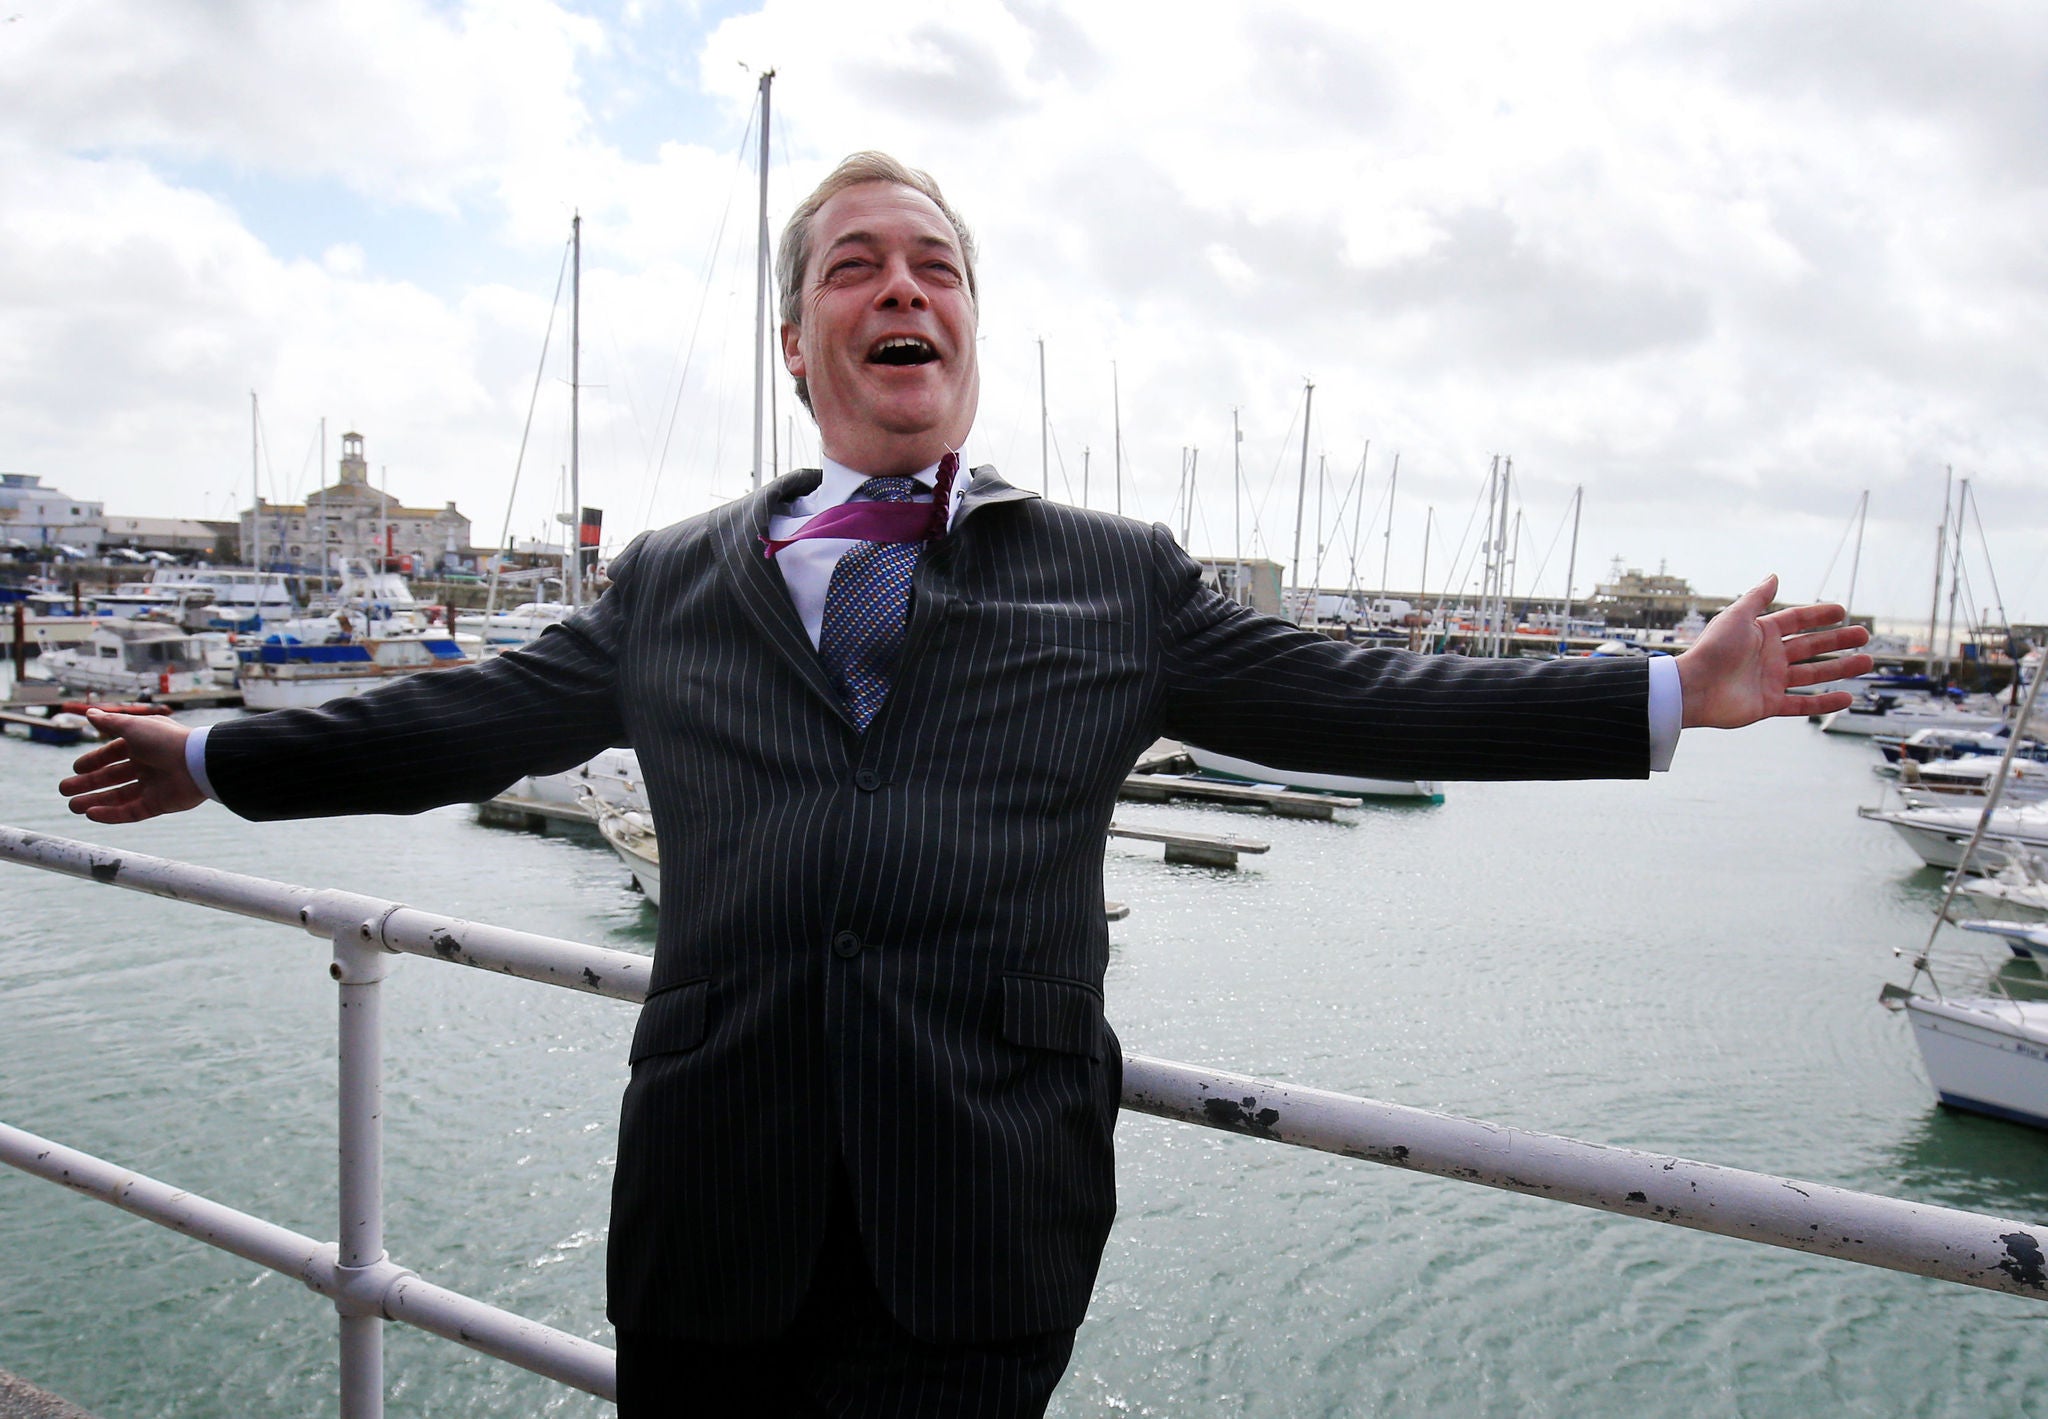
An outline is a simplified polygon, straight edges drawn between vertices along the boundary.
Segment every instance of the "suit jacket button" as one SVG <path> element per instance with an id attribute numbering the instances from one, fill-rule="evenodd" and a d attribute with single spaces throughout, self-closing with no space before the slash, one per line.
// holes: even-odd
<path id="1" fill-rule="evenodd" d="M 857 956 L 862 949 L 862 942 L 858 935 L 851 931 L 841 931 L 835 935 L 832 941 L 832 948 L 835 954 L 843 959 L 851 959 Z"/>
<path id="2" fill-rule="evenodd" d="M 858 788 L 864 791 L 872 792 L 880 787 L 882 782 L 880 774 L 874 768 L 862 768 L 855 774 L 855 782 Z"/>
<path id="3" fill-rule="evenodd" d="M 954 599 L 949 602 L 946 613 L 949 619 L 957 621 L 965 618 L 968 613 L 968 606 L 964 600 Z"/>

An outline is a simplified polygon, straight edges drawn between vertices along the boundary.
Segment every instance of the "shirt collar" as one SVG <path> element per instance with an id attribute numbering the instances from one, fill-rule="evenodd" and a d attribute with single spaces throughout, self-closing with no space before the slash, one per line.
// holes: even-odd
<path id="1" fill-rule="evenodd" d="M 807 500 L 822 507 L 838 505 L 851 499 L 855 493 L 872 475 L 861 473 L 825 457 L 822 461 L 823 477 L 818 488 Z M 920 494 L 929 494 L 936 488 L 937 462 L 911 476 L 920 484 Z"/>
<path id="2" fill-rule="evenodd" d="M 829 458 L 821 459 L 822 475 L 820 483 L 809 495 L 791 501 L 787 509 L 788 516 L 809 517 L 851 500 L 856 492 L 872 475 L 860 473 Z M 957 516 L 962 498 L 971 477 L 964 464 L 954 479 L 948 514 L 948 525 Z M 928 497 L 936 488 L 937 462 L 913 475 L 920 486 L 920 493 Z"/>

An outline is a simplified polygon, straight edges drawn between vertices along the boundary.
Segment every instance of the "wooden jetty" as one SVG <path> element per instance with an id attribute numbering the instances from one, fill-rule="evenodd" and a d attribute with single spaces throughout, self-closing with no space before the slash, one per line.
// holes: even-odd
<path id="1" fill-rule="evenodd" d="M 1233 784 L 1180 775 L 1132 773 L 1126 777 L 1119 795 L 1126 800 L 1158 802 L 1187 799 L 1225 806 L 1262 809 L 1273 816 L 1332 821 L 1337 810 L 1363 808 L 1363 800 L 1356 797 L 1291 791 L 1246 784 Z"/>
<path id="2" fill-rule="evenodd" d="M 141 697 L 145 702 L 177 710 L 201 708 L 240 707 L 243 703 L 242 694 L 237 686 L 214 686 L 183 691 L 151 692 Z"/>
<path id="3" fill-rule="evenodd" d="M 1270 851 L 1270 844 L 1264 841 L 1231 835 L 1214 835 L 1111 823 L 1108 836 L 1164 844 L 1164 860 L 1169 863 L 1236 869 L 1240 854 L 1262 854 Z"/>
<path id="4" fill-rule="evenodd" d="M 568 832 L 598 833 L 596 824 L 580 805 L 545 801 L 506 792 L 476 805 L 478 823 L 486 826 L 501 827 L 547 835 Z"/>

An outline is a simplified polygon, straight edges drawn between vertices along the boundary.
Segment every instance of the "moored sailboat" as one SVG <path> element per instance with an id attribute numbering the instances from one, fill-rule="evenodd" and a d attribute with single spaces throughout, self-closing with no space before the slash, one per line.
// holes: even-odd
<path id="1" fill-rule="evenodd" d="M 1927 943 L 1915 957 L 1912 980 L 1904 987 L 1888 984 L 1880 994 L 1881 1002 L 1906 1014 L 1930 1081 L 1942 1105 L 2048 1129 L 2048 1000 L 2019 1000 L 2008 994 L 1947 995 L 1930 968 L 1929 952 L 1961 884 L 1961 872 L 1950 880 Z M 1970 867 L 1993 822 L 2007 773 L 2014 761 L 2013 744 L 2009 746 L 1972 835 L 1960 855 L 1958 867 Z M 2027 692 L 2025 714 L 2032 711 L 2042 677 L 2037 673 Z M 1915 989 L 1924 977 L 1933 994 Z"/>

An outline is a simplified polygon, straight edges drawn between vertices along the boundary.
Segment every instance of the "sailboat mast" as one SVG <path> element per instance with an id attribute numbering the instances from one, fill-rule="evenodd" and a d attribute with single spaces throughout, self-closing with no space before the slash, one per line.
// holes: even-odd
<path id="1" fill-rule="evenodd" d="M 1244 586 L 1245 572 L 1244 567 L 1241 528 L 1241 449 L 1242 435 L 1239 426 L 1239 410 L 1234 406 L 1232 412 L 1233 434 L 1233 554 L 1235 574 L 1233 590 L 1235 600 L 1246 601 Z"/>
<path id="2" fill-rule="evenodd" d="M 1113 395 L 1113 438 L 1115 510 L 1120 517 L 1123 511 L 1121 478 L 1122 458 L 1122 449 L 1120 427 L 1120 389 L 1117 366 L 1113 360 L 1112 365 Z"/>
<path id="3" fill-rule="evenodd" d="M 1844 603 L 1844 620 L 1848 620 L 1852 612 L 1860 555 L 1865 529 L 1870 491 L 1865 489 L 1859 502 L 1857 538 L 1852 555 L 1852 563 L 1847 596 Z"/>
<path id="4" fill-rule="evenodd" d="M 251 403 L 252 473 L 252 529 L 250 563 L 260 574 L 261 568 L 261 506 L 259 416 L 257 393 L 252 390 L 250 394 Z M 257 579 L 257 600 L 260 611 L 261 600 L 261 575 Z"/>
<path id="5" fill-rule="evenodd" d="M 1949 541 L 1949 605 L 1946 632 L 1942 641 L 1945 655 L 1957 644 L 1955 632 L 1956 607 L 1959 596 L 1963 557 L 1962 548 L 1965 509 L 1971 494 L 1971 480 L 1966 478 L 1958 482 L 1953 519 L 1953 531 Z"/>
<path id="6" fill-rule="evenodd" d="M 327 454 L 326 417 L 322 415 L 319 422 L 319 435 L 321 455 L 317 482 L 320 490 L 321 526 L 318 583 L 318 590 L 323 597 L 328 589 L 327 584 L 330 532 L 325 480 L 327 465 Z"/>
<path id="7" fill-rule="evenodd" d="M 1480 594 L 1479 620 L 1484 632 L 1480 641 L 1482 654 L 1486 654 L 1491 634 L 1490 619 L 1496 573 L 1495 531 L 1500 493 L 1499 455 L 1494 455 L 1490 464 L 1488 490 L 1488 509 L 1484 540 L 1485 557 Z"/>
<path id="8" fill-rule="evenodd" d="M 1573 502 L 1573 531 L 1568 559 L 1567 580 L 1562 628 L 1560 634 L 1561 649 L 1569 639 L 1575 581 L 1576 551 L 1579 537 L 1583 495 L 1583 485 L 1579 485 L 1575 490 Z"/>
<path id="9" fill-rule="evenodd" d="M 1364 481 L 1369 461 L 1370 439 L 1365 442 L 1358 471 L 1354 483 L 1355 492 L 1354 515 L 1354 533 L 1350 546 L 1349 573 L 1346 589 L 1347 596 L 1354 596 L 1362 590 L 1358 583 L 1357 565 L 1362 536 L 1362 506 Z"/>
<path id="10" fill-rule="evenodd" d="M 1319 600 L 1321 592 L 1324 553 L 1326 545 L 1324 530 L 1324 510 L 1327 488 L 1327 454 L 1318 454 L 1318 513 L 1315 536 L 1315 560 L 1311 594 L 1318 606 L 1311 618 L 1312 622 L 1320 619 Z"/>
<path id="11" fill-rule="evenodd" d="M 1433 505 L 1426 505 L 1425 532 L 1423 544 L 1420 580 L 1417 607 L 1420 608 L 1427 596 L 1427 573 L 1431 538 L 1433 531 Z M 1420 636 L 1426 639 L 1429 621 L 1435 619 L 1429 612 L 1423 612 L 1424 624 L 1419 628 Z M 1441 597 L 1436 610 L 1441 611 Z"/>
<path id="12" fill-rule="evenodd" d="M 1508 645 L 1506 618 L 1511 560 L 1509 533 L 1509 513 L 1511 502 L 1512 456 L 1502 459 L 1500 477 L 1500 559 L 1496 580 L 1496 611 L 1494 619 L 1494 655 L 1505 655 Z"/>
<path id="13" fill-rule="evenodd" d="M 1298 485 L 1296 526 L 1290 568 L 1293 576 L 1296 605 L 1295 619 L 1298 624 L 1302 622 L 1301 586 L 1300 582 L 1301 562 L 1301 540 L 1306 498 L 1306 478 L 1313 390 L 1313 381 L 1305 381 L 1305 398 L 1302 442 Z"/>
<path id="14" fill-rule="evenodd" d="M 571 437 L 569 470 L 570 498 L 565 564 L 565 592 L 568 605 L 581 606 L 580 499 L 580 217 L 580 212 L 572 216 L 572 261 L 571 374 L 570 387 Z M 757 419 L 756 467 L 758 472 L 758 423 Z"/>
<path id="15" fill-rule="evenodd" d="M 1944 504 L 1942 521 L 1938 529 L 1933 594 L 1928 641 L 1928 669 L 1933 676 L 1938 655 L 1937 644 L 1939 633 L 1941 590 L 1946 558 L 1946 540 L 1950 516 L 1953 474 L 1952 466 L 1945 470 Z"/>
<path id="16" fill-rule="evenodd" d="M 1183 507 L 1182 542 L 1184 548 L 1191 546 L 1192 526 L 1192 510 L 1196 489 L 1196 473 L 1199 456 L 1199 448 L 1191 447 L 1185 451 L 1185 495 Z"/>
<path id="17" fill-rule="evenodd" d="M 1038 353 L 1041 414 L 1041 460 L 1042 492 L 1045 497 L 1050 498 L 1049 464 L 1049 418 L 1047 410 L 1046 374 L 1045 363 L 1045 345 L 1043 337 L 1037 339 Z"/>
<path id="18" fill-rule="evenodd" d="M 767 216 L 771 89 L 774 73 L 772 69 L 762 73 L 759 82 L 761 117 L 759 152 L 759 182 L 754 369 L 753 459 L 753 486 L 757 489 L 763 485 L 763 430 L 768 293 L 768 263 L 769 241 Z"/>
<path id="19" fill-rule="evenodd" d="M 1519 542 L 1523 524 L 1523 509 L 1517 508 L 1507 564 L 1507 576 L 1502 611 L 1503 652 L 1507 651 L 1509 633 L 1506 628 L 1506 622 L 1513 610 L 1516 598 L 1519 561 Z"/>
<path id="20" fill-rule="evenodd" d="M 1389 584 L 1392 523 L 1397 489 L 1399 454 L 1397 450 L 1390 473 L 1387 507 L 1387 522 L 1383 537 L 1383 563 L 1379 594 L 1383 599 L 1389 596 Z M 1369 455 L 1369 440 L 1366 448 Z"/>

